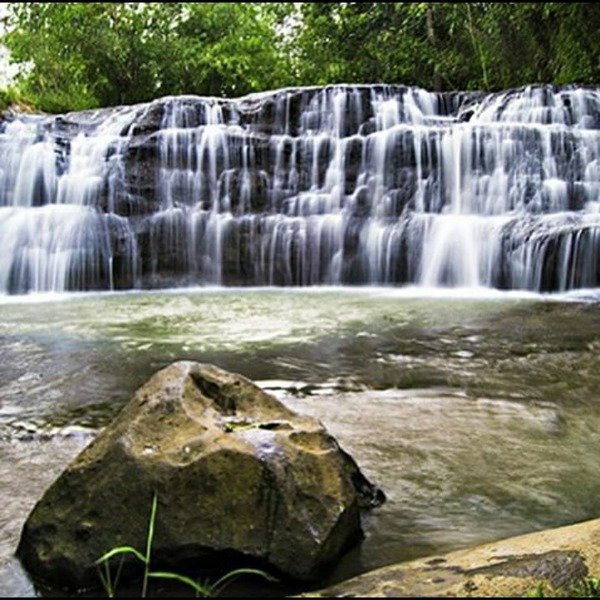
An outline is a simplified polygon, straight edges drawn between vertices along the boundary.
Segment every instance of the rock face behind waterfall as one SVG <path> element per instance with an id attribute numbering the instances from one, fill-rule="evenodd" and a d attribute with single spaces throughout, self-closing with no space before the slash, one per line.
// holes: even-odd
<path id="1" fill-rule="evenodd" d="M 275 571 L 296 579 L 311 579 L 361 537 L 360 510 L 381 502 L 384 494 L 367 481 L 354 462 L 316 420 L 298 416 L 244 378 L 208 365 L 180 361 L 155 374 L 136 394 L 111 425 L 67 468 L 35 507 L 24 526 L 17 553 L 28 570 L 39 579 L 71 587 L 100 583 L 94 561 L 114 546 L 131 545 L 144 551 L 153 493 L 159 495 L 153 555 L 154 564 L 196 559 L 196 565 L 227 552 L 230 566 L 231 552 L 243 561 L 255 560 Z"/>
<path id="2" fill-rule="evenodd" d="M 231 100 L 190 96 L 163 98 L 146 104 L 55 116 L 14 116 L 4 121 L 0 135 L 0 293 L 203 285 L 419 284 L 429 286 L 477 285 L 536 290 L 561 290 L 600 285 L 600 90 L 595 88 L 536 86 L 489 95 L 460 93 L 438 94 L 403 86 L 336 86 L 288 89 Z"/>

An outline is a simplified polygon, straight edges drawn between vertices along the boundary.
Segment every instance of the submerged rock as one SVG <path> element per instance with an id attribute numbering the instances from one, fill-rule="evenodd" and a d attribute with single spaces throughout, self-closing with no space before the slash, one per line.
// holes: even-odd
<path id="1" fill-rule="evenodd" d="M 75 587 L 99 583 L 95 561 L 114 546 L 128 545 L 144 550 L 152 499 L 157 493 L 158 507 L 152 558 L 155 564 L 218 558 L 221 552 L 247 561 L 256 559 L 267 568 L 297 580 L 311 580 L 362 536 L 360 510 L 383 502 L 383 493 L 366 480 L 352 459 L 318 421 L 294 413 L 246 379 L 213 366 L 190 362 L 178 362 L 156 373 L 134 396 L 113 422 L 73 461 L 37 504 L 24 525 L 17 555 L 34 577 L 62 586 Z"/>

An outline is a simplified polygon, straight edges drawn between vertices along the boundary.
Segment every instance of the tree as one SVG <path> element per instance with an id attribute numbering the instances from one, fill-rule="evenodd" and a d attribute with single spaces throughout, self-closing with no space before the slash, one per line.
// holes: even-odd
<path id="1" fill-rule="evenodd" d="M 78 109 L 138 100 L 141 89 L 152 87 L 152 61 L 148 55 L 150 43 L 142 35 L 148 10 L 139 11 L 126 4 L 90 3 L 15 3 L 10 5 L 8 19 L 10 29 L 4 40 L 10 51 L 12 61 L 26 65 L 19 79 L 19 86 L 46 110 Z"/>
<path id="2" fill-rule="evenodd" d="M 181 6 L 178 22 L 174 26 L 168 47 L 163 50 L 170 55 L 168 69 L 163 70 L 161 89 L 170 94 L 195 93 L 220 96 L 237 96 L 247 93 L 286 85 L 292 81 L 289 66 L 280 50 L 276 24 L 285 14 L 275 12 L 265 4 L 249 3 L 186 3 Z"/>
<path id="3" fill-rule="evenodd" d="M 572 3 L 547 3 L 546 9 L 548 14 L 548 19 L 557 30 L 554 39 L 555 51 L 552 55 L 552 67 L 555 78 L 558 83 L 566 83 L 577 82 L 597 85 L 600 80 L 600 40 L 598 36 L 600 29 L 600 5 L 596 3 Z"/>
<path id="4" fill-rule="evenodd" d="M 301 78 L 307 83 L 319 84 L 341 82 L 379 82 L 418 85 L 430 89 L 448 89 L 458 87 L 478 79 L 474 75 L 480 63 L 476 49 L 471 43 L 473 28 L 470 36 L 466 21 L 465 7 L 449 3 L 406 2 L 402 3 L 370 2 L 335 4 L 302 4 L 303 24 L 298 39 Z"/>
<path id="5" fill-rule="evenodd" d="M 286 84 L 291 72 L 278 48 L 277 19 L 283 15 L 261 4 L 195 3 L 10 3 L 6 22 L 10 32 L 3 38 L 13 61 L 25 65 L 19 80 L 22 91 L 34 98 L 43 110 L 58 111 L 146 101 L 159 95 L 172 94 L 236 95 Z"/>
<path id="6" fill-rule="evenodd" d="M 481 89 L 491 91 L 534 83 L 597 83 L 600 78 L 600 38 L 596 35 L 600 25 L 600 3 L 537 3 L 491 2 L 456 3 L 410 2 L 390 3 L 386 2 L 358 3 L 302 3 L 303 21 L 296 38 L 298 70 L 304 83 L 319 84 L 342 82 L 377 82 L 419 85 L 428 89 Z"/>
<path id="7" fill-rule="evenodd" d="M 10 49 L 12 60 L 24 66 L 18 85 L 23 94 L 34 99 L 41 109 L 56 111 L 146 101 L 161 95 L 182 94 L 232 96 L 290 85 L 324 85 L 334 83 L 398 83 L 438 90 L 467 89 L 496 90 L 533 83 L 597 83 L 600 77 L 600 3 L 430 2 L 262 3 L 68 3 L 9 3 L 4 41 Z"/>

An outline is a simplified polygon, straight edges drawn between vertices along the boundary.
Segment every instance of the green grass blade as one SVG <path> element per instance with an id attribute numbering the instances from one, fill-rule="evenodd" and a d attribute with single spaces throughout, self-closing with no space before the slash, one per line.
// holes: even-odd
<path id="1" fill-rule="evenodd" d="M 95 565 L 104 566 L 106 573 L 99 572 L 101 581 L 109 597 L 113 597 L 123 564 L 121 559 L 115 582 L 111 580 L 109 560 L 117 556 L 131 554 L 144 564 L 144 576 L 141 596 L 145 598 L 148 587 L 148 581 L 150 577 L 158 579 L 167 579 L 179 582 L 192 588 L 198 596 L 205 597 L 217 596 L 224 588 L 236 578 L 243 575 L 257 575 L 269 581 L 276 581 L 278 580 L 262 570 L 245 568 L 236 569 L 224 575 L 215 584 L 201 583 L 189 577 L 177 573 L 160 571 L 151 571 L 150 566 L 152 547 L 155 531 L 155 526 L 158 501 L 158 497 L 155 492 L 153 499 L 147 535 L 145 556 L 133 546 L 120 546 L 112 549 L 96 560 Z"/>
<path id="2" fill-rule="evenodd" d="M 115 556 L 119 555 L 128 554 L 132 554 L 139 560 L 146 565 L 146 557 L 139 552 L 136 548 L 129 546 L 121 546 L 112 549 L 96 560 L 95 564 L 99 565 L 100 564 L 109 560 Z"/>
<path id="3" fill-rule="evenodd" d="M 145 565 L 142 592 L 142 597 L 145 598 L 147 593 L 148 577 L 150 566 L 151 551 L 155 529 L 155 522 L 157 509 L 158 497 L 157 493 L 155 491 L 153 499 L 150 519 L 149 523 L 146 548 Z"/>
<path id="4" fill-rule="evenodd" d="M 212 586 L 208 587 L 203 585 L 189 577 L 170 572 L 148 572 L 149 577 L 165 579 L 175 580 L 185 584 L 193 588 L 197 594 L 203 597 L 208 597 L 212 595 L 213 588 Z"/>
<path id="5" fill-rule="evenodd" d="M 236 578 L 243 575 L 256 575 L 273 582 L 278 581 L 276 578 L 261 570 L 246 568 L 241 568 L 232 571 L 226 574 L 216 581 L 211 587 L 212 595 L 217 595 Z"/>
<path id="6" fill-rule="evenodd" d="M 157 509 L 158 497 L 155 492 L 153 500 L 150 519 L 147 539 L 146 552 L 146 564 L 149 564 L 150 559 L 151 549 L 153 541 L 155 529 L 155 522 Z"/>
<path id="7" fill-rule="evenodd" d="M 102 585 L 107 597 L 112 598 L 114 597 L 114 585 L 113 587 L 108 561 L 103 563 L 106 573 L 104 574 L 100 565 L 97 565 L 99 575 Z"/>

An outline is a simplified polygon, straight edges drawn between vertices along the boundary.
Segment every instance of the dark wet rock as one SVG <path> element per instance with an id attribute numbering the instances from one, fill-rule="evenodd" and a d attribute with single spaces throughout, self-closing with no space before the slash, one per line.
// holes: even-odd
<path id="1" fill-rule="evenodd" d="M 484 574 L 511 577 L 531 577 L 547 582 L 556 589 L 577 583 L 589 574 L 583 557 L 579 552 L 572 550 L 563 551 L 552 550 L 547 552 L 508 557 L 501 562 L 488 566 L 476 567 L 465 572 L 469 574 Z"/>
<path id="2" fill-rule="evenodd" d="M 17 554 L 34 578 L 72 588 L 99 583 L 94 561 L 113 547 L 127 544 L 144 549 L 152 497 L 157 493 L 158 507 L 153 558 L 156 563 L 180 564 L 191 559 L 205 561 L 225 553 L 238 557 L 240 564 L 254 559 L 271 571 L 298 580 L 312 580 L 362 536 L 360 511 L 383 502 L 383 493 L 366 480 L 351 457 L 344 452 L 319 422 L 292 412 L 248 380 L 210 365 L 180 361 L 155 374 L 135 395 L 114 421 L 77 457 L 39 501 L 24 526 Z"/>
<path id="3" fill-rule="evenodd" d="M 0 130 L 19 120 L 23 140 L 13 148 L 12 133 L 5 141 L 5 172 L 16 171 L 5 183 L 4 206 L 38 208 L 69 204 L 87 207 L 77 222 L 59 279 L 66 290 L 120 289 L 213 284 L 222 285 L 419 284 L 431 258 L 430 241 L 440 239 L 441 249 L 434 257 L 448 256 L 431 285 L 472 285 L 465 278 L 446 274 L 472 272 L 461 264 L 468 252 L 478 264 L 478 285 L 544 291 L 594 287 L 600 283 L 600 245 L 593 138 L 587 133 L 600 129 L 600 109 L 595 88 L 533 86 L 486 95 L 479 92 L 431 93 L 401 85 L 342 85 L 290 88 L 230 99 L 193 96 L 165 97 L 143 104 L 53 115 L 8 115 Z M 41 243 L 28 239 L 39 218 L 49 219 L 48 234 L 42 241 L 40 265 L 52 264 L 55 246 L 43 240 L 62 237 L 63 220 L 50 219 L 51 211 L 32 211 L 7 249 L 5 293 L 52 290 L 53 276 L 41 285 L 24 265 L 31 260 L 26 249 Z M 446 234 L 451 228 L 445 215 L 458 209 L 458 197 L 464 196 L 465 235 L 456 236 L 456 250 L 449 250 L 453 235 L 432 233 L 439 222 Z M 123 227 L 102 229 L 102 218 L 90 227 L 91 213 L 121 220 Z M 64 185 L 72 175 L 82 180 Z"/>

